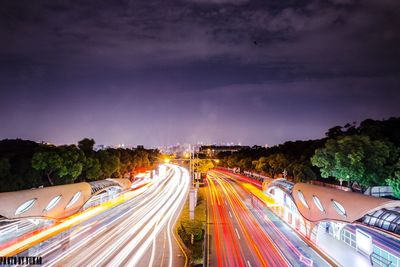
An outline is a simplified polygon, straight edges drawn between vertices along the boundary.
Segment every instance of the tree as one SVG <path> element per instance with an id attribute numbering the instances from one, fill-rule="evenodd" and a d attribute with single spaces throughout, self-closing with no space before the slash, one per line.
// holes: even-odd
<path id="1" fill-rule="evenodd" d="M 227 161 L 227 166 L 231 168 L 238 167 L 238 156 L 234 154 L 235 155 L 232 155 L 228 156 Z"/>
<path id="2" fill-rule="evenodd" d="M 10 172 L 11 166 L 9 160 L 6 158 L 1 158 L 0 161 L 0 177 L 6 177 L 10 176 L 11 173 Z"/>
<path id="3" fill-rule="evenodd" d="M 83 164 L 84 156 L 82 152 L 78 150 L 76 146 L 72 145 L 73 146 L 68 146 L 52 147 L 44 148 L 44 151 L 37 152 L 33 155 L 32 162 L 32 166 L 34 169 L 43 171 L 51 185 L 58 184 L 72 183 L 81 173 L 83 168 Z M 55 182 L 52 177 L 53 175 L 55 179 Z"/>
<path id="4" fill-rule="evenodd" d="M 270 171 L 271 167 L 269 164 L 268 158 L 266 157 L 261 157 L 261 158 L 253 163 L 254 166 L 255 164 L 255 169 L 257 172 L 264 173 L 270 175 Z"/>
<path id="5" fill-rule="evenodd" d="M 194 172 L 205 173 L 206 173 L 211 169 L 215 167 L 213 161 L 209 159 L 195 159 L 193 160 Z"/>
<path id="6" fill-rule="evenodd" d="M 151 164 L 152 166 L 157 163 L 159 162 L 159 158 L 161 157 L 161 154 L 159 150 L 157 149 L 149 149 L 147 150 L 146 150 L 148 154 L 148 158 L 150 162 L 150 166 Z"/>
<path id="7" fill-rule="evenodd" d="M 251 170 L 252 166 L 252 159 L 248 157 L 244 158 L 239 161 L 239 166 L 241 170 Z"/>
<path id="8" fill-rule="evenodd" d="M 103 177 L 104 178 L 110 178 L 114 173 L 119 174 L 120 168 L 120 161 L 114 150 L 110 149 L 106 149 L 108 150 L 103 150 L 99 152 L 99 158 L 101 165 L 101 169 Z"/>
<path id="9" fill-rule="evenodd" d="M 315 174 L 309 166 L 305 164 L 296 162 L 297 163 L 292 164 L 289 166 L 290 170 L 292 173 L 295 181 L 298 182 L 305 182 L 316 179 L 316 175 Z"/>
<path id="10" fill-rule="evenodd" d="M 137 166 L 135 167 L 143 168 L 147 168 L 150 166 L 150 162 L 148 153 L 145 150 L 139 149 L 137 150 L 136 150 L 133 159 L 134 157 L 134 164 Z"/>
<path id="11" fill-rule="evenodd" d="M 386 180 L 387 184 L 392 187 L 395 198 L 396 197 L 400 199 L 400 173 L 396 173 L 395 178 L 390 178 Z"/>
<path id="12" fill-rule="evenodd" d="M 88 179 L 89 180 L 95 180 L 99 179 L 102 173 L 101 168 L 102 167 L 99 160 L 97 158 L 93 157 L 87 157 L 83 165 L 83 168 L 81 176 L 84 180 Z"/>
<path id="13" fill-rule="evenodd" d="M 92 149 L 95 143 L 93 139 L 86 138 L 78 142 L 78 146 L 57 146 L 37 143 L 32 141 L 17 139 L 10 139 L 0 140 L 0 192 L 12 191 L 32 188 L 45 184 L 53 185 L 70 183 L 78 181 L 94 180 L 111 177 L 120 177 L 132 171 L 138 164 L 147 168 L 156 162 L 159 157 L 159 150 L 135 149 L 108 149 L 103 152 L 96 152 Z"/>
<path id="14" fill-rule="evenodd" d="M 342 179 L 349 182 L 350 187 L 356 181 L 365 188 L 365 187 L 384 184 L 385 179 L 393 172 L 393 159 L 397 158 L 397 152 L 392 143 L 378 140 L 372 140 L 367 136 L 357 135 L 340 137 L 337 139 L 330 139 L 326 142 L 325 147 L 316 150 L 315 154 L 311 159 L 312 164 L 320 168 L 322 177 L 326 178 L 331 176 L 337 179 Z"/>
<path id="15" fill-rule="evenodd" d="M 0 191 L 5 192 L 32 188 L 43 184 L 42 180 L 42 176 L 40 172 L 33 169 L 31 163 L 32 157 L 39 145 L 32 141 L 17 139 L 6 139 L 0 141 L 0 159 L 3 171 L 0 174 Z"/>
<path id="16" fill-rule="evenodd" d="M 324 134 L 329 138 L 336 138 L 340 136 L 344 135 L 344 131 L 342 129 L 344 128 L 341 126 L 336 126 L 334 127 L 333 127 L 327 130 L 329 131 Z"/>
<path id="17" fill-rule="evenodd" d="M 285 155 L 281 153 L 277 153 L 279 154 L 274 154 L 268 157 L 267 158 L 269 164 L 271 168 L 270 169 L 270 173 L 273 178 L 276 174 L 281 173 L 285 170 L 284 169 L 288 167 L 289 163 L 289 162 Z"/>
<path id="18" fill-rule="evenodd" d="M 78 142 L 78 146 L 81 151 L 87 156 L 92 155 L 94 151 L 93 150 L 95 143 L 94 139 L 84 138 Z"/>
<path id="19" fill-rule="evenodd" d="M 47 151 L 43 152 L 38 152 L 33 155 L 32 162 L 32 167 L 37 170 L 43 171 L 47 178 L 50 185 L 54 185 L 54 182 L 51 176 L 62 168 L 62 159 L 56 152 L 52 151 Z"/>
<path id="20" fill-rule="evenodd" d="M 0 161 L 0 192 L 4 191 L 8 191 L 11 186 L 10 187 L 11 177 L 11 166 L 9 160 L 6 158 L 1 158 Z"/>
<path id="21" fill-rule="evenodd" d="M 136 163 L 134 159 L 134 153 L 132 150 L 126 149 L 119 149 L 120 154 L 120 173 L 121 173 L 123 177 L 129 176 L 132 171 L 136 166 Z"/>
<path id="22" fill-rule="evenodd" d="M 392 187 L 395 198 L 396 197 L 400 199 L 400 157 L 396 165 L 395 166 L 395 170 L 391 178 L 388 178 L 386 181 L 388 185 Z"/>

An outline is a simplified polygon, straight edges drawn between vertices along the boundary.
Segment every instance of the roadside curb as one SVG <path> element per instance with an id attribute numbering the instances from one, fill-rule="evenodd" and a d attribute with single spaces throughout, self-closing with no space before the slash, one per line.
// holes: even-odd
<path id="1" fill-rule="evenodd" d="M 184 267 L 190 266 L 189 265 L 191 257 L 191 252 L 185 245 L 177 232 L 177 227 L 175 222 L 173 233 L 174 238 L 185 257 L 185 263 Z"/>

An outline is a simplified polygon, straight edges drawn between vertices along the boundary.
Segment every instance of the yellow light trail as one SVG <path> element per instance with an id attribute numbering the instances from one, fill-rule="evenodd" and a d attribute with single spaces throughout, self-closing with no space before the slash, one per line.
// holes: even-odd
<path id="1" fill-rule="evenodd" d="M 99 214 L 124 202 L 130 199 L 143 193 L 146 189 L 152 185 L 152 182 L 148 182 L 150 183 L 134 191 L 129 191 L 109 201 L 103 203 L 98 206 L 89 209 L 82 212 L 78 214 L 73 215 L 69 217 L 60 223 L 55 225 L 52 227 L 44 230 L 19 242 L 15 243 L 8 247 L 0 251 L 0 256 L 12 256 L 17 254 L 31 247 L 68 229 Z"/>

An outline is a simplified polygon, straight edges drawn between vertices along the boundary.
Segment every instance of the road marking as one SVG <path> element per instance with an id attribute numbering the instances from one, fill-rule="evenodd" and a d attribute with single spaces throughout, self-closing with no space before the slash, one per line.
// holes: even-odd
<path id="1" fill-rule="evenodd" d="M 240 240 L 240 236 L 236 227 L 235 230 L 239 240 Z"/>
<path id="2" fill-rule="evenodd" d="M 229 214 L 232 219 L 232 217 L 231 210 L 230 212 L 229 210 Z"/>
<path id="3" fill-rule="evenodd" d="M 248 267 L 251 267 L 251 265 L 248 259 L 247 262 Z"/>
<path id="4" fill-rule="evenodd" d="M 150 260 L 148 265 L 149 267 L 153 266 L 154 259 L 155 255 L 156 247 L 156 243 L 157 235 L 154 235 L 153 238 L 153 242 L 151 255 Z M 157 231 L 156 230 L 159 223 L 160 219 L 160 217 L 157 221 L 153 231 Z M 165 244 L 165 238 L 164 241 L 164 247 L 163 254 L 162 258 L 164 256 Z M 160 266 L 162 266 L 161 264 Z"/>

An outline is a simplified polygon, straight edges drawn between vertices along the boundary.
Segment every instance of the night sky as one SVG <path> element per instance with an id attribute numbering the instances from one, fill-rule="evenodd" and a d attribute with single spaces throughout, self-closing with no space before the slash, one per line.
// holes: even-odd
<path id="1" fill-rule="evenodd" d="M 321 138 L 330 127 L 368 118 L 381 119 L 400 115 L 400 0 L 332 0 L 328 1 L 253 0 L 111 1 L 33 0 L 21 1 L 1 1 L 0 11 L 0 138 L 20 138 L 57 143 L 74 143 L 85 137 L 93 137 L 98 144 L 143 144 L 148 147 L 179 142 L 240 142 L 244 144 L 274 145 L 288 140 Z"/>

